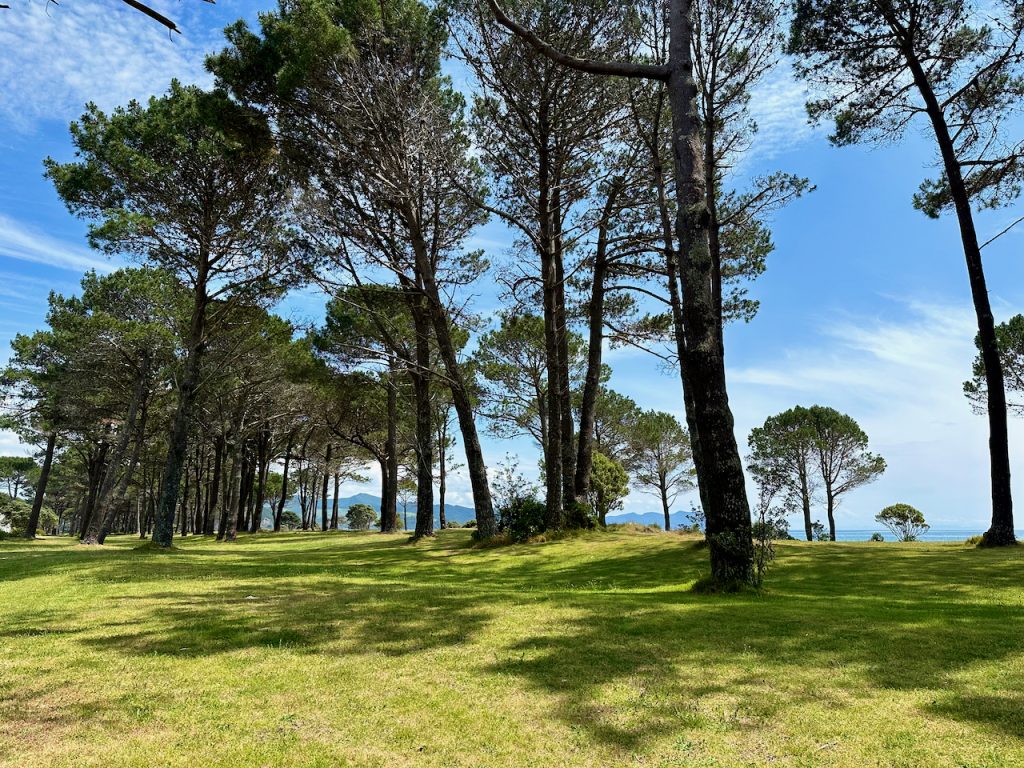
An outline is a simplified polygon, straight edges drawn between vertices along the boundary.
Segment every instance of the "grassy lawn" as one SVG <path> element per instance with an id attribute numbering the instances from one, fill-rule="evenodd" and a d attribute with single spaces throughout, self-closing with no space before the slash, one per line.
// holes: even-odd
<path id="1" fill-rule="evenodd" d="M 467 531 L 451 531 L 421 545 L 373 533 L 256 535 L 231 546 L 194 538 L 170 554 L 136 551 L 137 539 L 114 539 L 103 549 L 85 549 L 65 540 L 0 543 L 0 766 L 388 766 L 1024 766 L 1024 551 L 982 551 L 953 544 L 785 544 L 764 595 L 704 596 L 687 592 L 706 567 L 706 553 L 678 535 L 601 532 L 554 543 L 485 550 L 470 549 Z"/>

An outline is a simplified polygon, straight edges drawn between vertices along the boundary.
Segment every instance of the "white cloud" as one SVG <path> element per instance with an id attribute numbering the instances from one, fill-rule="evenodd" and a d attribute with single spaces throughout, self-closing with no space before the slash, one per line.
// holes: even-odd
<path id="1" fill-rule="evenodd" d="M 854 416 L 869 435 L 873 449 L 887 458 L 889 469 L 879 482 L 850 494 L 839 515 L 848 527 L 867 527 L 880 507 L 901 500 L 922 508 L 934 527 L 983 529 L 989 513 L 987 426 L 985 419 L 973 414 L 962 392 L 962 382 L 968 377 L 975 351 L 972 341 L 977 330 L 972 309 L 962 305 L 910 302 L 904 320 L 848 318 L 826 328 L 820 343 L 789 349 L 775 359 L 730 369 L 730 393 L 742 447 L 749 430 L 771 415 L 798 403 L 830 405 Z M 1024 424 L 1011 423 L 1011 460 L 1018 467 L 1024 454 Z"/>
<path id="2" fill-rule="evenodd" d="M 85 247 L 71 244 L 25 226 L 0 213 L 0 257 L 32 262 L 66 270 L 79 272 L 94 269 L 102 273 L 109 272 L 118 267 L 116 263 Z"/>
<path id="3" fill-rule="evenodd" d="M 808 87 L 797 79 L 789 63 L 784 60 L 768 77 L 754 88 L 751 96 L 750 111 L 759 129 L 754 141 L 748 162 L 758 160 L 767 160 L 796 148 L 807 141 L 815 138 L 820 131 L 809 124 L 805 105 L 808 98 Z"/>
<path id="4" fill-rule="evenodd" d="M 59 5 L 39 0 L 17 3 L 3 13 L 3 23 L 0 27 L 0 77 L 0 119 L 7 126 L 27 133 L 39 120 L 67 120 L 79 116 L 85 103 L 92 100 L 104 109 L 162 92 L 174 77 L 186 82 L 210 83 L 211 78 L 203 69 L 204 46 L 186 36 L 174 35 L 172 40 L 165 29 L 122 3 L 77 0 Z M 154 9 L 180 20 L 185 5 L 164 0 L 155 0 Z"/>

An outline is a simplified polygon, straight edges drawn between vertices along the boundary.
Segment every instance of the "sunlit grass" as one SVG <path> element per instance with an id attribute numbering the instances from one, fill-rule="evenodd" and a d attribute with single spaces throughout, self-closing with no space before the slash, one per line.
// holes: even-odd
<path id="1" fill-rule="evenodd" d="M 451 531 L 419 545 L 377 534 L 293 534 L 244 537 L 237 545 L 187 539 L 172 553 L 137 551 L 138 541 L 126 537 L 89 550 L 65 540 L 0 543 L 0 765 L 9 766 L 594 766 L 1024 766 L 1024 551 L 982 551 L 953 544 L 784 544 L 764 595 L 696 595 L 687 590 L 706 570 L 706 552 L 680 536 L 619 531 L 526 546 L 471 549 L 467 531 Z"/>

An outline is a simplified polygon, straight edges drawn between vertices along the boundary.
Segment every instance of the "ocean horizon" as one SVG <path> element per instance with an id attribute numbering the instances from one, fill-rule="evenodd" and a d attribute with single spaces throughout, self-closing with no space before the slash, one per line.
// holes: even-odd
<path id="1" fill-rule="evenodd" d="M 932 529 L 918 536 L 918 541 L 946 542 L 951 541 L 964 541 L 970 537 L 984 534 L 984 529 Z M 897 541 L 896 537 L 889 531 L 883 528 L 861 529 L 852 529 L 844 530 L 840 527 L 837 531 L 837 541 L 869 541 L 873 533 L 880 533 L 886 541 Z M 805 539 L 805 533 L 803 528 L 790 528 L 788 533 L 796 539 Z"/>

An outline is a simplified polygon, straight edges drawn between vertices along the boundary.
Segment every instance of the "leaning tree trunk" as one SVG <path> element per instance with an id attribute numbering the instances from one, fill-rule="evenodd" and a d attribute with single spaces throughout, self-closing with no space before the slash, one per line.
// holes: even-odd
<path id="1" fill-rule="evenodd" d="M 334 484 L 333 488 L 334 492 L 333 495 L 331 521 L 331 529 L 337 531 L 339 528 L 339 496 L 341 475 L 340 472 L 335 472 L 333 476 Z"/>
<path id="2" fill-rule="evenodd" d="M 702 459 L 697 481 L 705 488 L 707 535 L 713 580 L 719 584 L 754 583 L 753 547 L 750 514 L 742 465 L 734 431 L 734 422 L 728 399 L 725 370 L 712 289 L 713 263 L 709 247 L 706 196 L 692 59 L 693 15 L 692 0 L 672 0 L 669 13 L 670 36 L 670 71 L 668 87 L 673 124 L 677 205 L 676 228 L 681 257 L 680 270 L 683 287 L 682 304 L 686 350 L 681 362 L 693 400 L 694 418 Z"/>
<path id="3" fill-rule="evenodd" d="M 574 485 L 575 496 L 579 499 L 585 499 L 589 496 L 597 402 L 600 388 L 604 331 L 604 310 L 607 272 L 608 228 L 619 190 L 619 182 L 615 180 L 606 200 L 599 226 L 598 240 L 595 251 L 591 295 L 588 310 L 588 355 L 581 407 Z"/>
<path id="4" fill-rule="evenodd" d="M 293 436 L 290 432 L 286 450 L 283 467 L 283 474 L 281 495 L 278 502 L 274 517 L 274 524 L 273 528 L 275 532 L 280 532 L 282 524 L 282 516 L 284 507 L 288 497 L 289 466 L 291 458 L 291 454 L 293 443 Z"/>
<path id="5" fill-rule="evenodd" d="M 188 337 L 188 350 L 182 379 L 179 387 L 177 407 L 168 441 L 168 448 L 161 499 L 153 522 L 152 543 L 168 549 L 173 543 L 175 517 L 182 471 L 184 466 L 192 415 L 200 381 L 200 368 L 205 349 L 206 311 L 209 299 L 206 295 L 206 258 L 201 261 Z"/>
<path id="6" fill-rule="evenodd" d="M 922 95 L 938 144 L 952 200 L 956 211 L 978 327 L 978 341 L 985 374 L 987 394 L 987 413 L 989 429 L 990 475 L 992 510 L 991 523 L 982 540 L 983 546 L 1003 546 L 1016 544 L 1013 517 L 1006 396 L 1003 370 L 979 244 L 969 196 L 944 112 L 918 59 L 908 44 L 904 51 L 916 84 Z"/>
<path id="7" fill-rule="evenodd" d="M 44 459 L 39 478 L 36 488 L 28 523 L 24 534 L 26 538 L 34 540 L 40 517 L 46 488 L 51 470 L 57 435 L 55 431 L 51 431 L 48 435 Z"/>
<path id="8" fill-rule="evenodd" d="M 463 371 L 459 365 L 451 332 L 448 315 L 442 302 L 431 262 L 422 239 L 412 238 L 417 271 L 422 282 L 439 352 L 444 364 L 461 430 L 473 494 L 478 536 L 483 539 L 495 537 L 497 531 L 486 468 L 476 426 L 472 402 Z"/>
<path id="9" fill-rule="evenodd" d="M 111 503 L 111 497 L 118 480 L 118 471 L 123 463 L 135 431 L 135 423 L 138 418 L 138 411 L 145 394 L 148 365 L 143 365 L 137 373 L 131 399 L 128 405 L 128 415 L 114 450 L 114 455 L 99 487 L 99 491 L 96 497 L 96 510 L 89 521 L 89 526 L 82 537 L 82 544 L 93 545 L 99 544 L 102 530 L 112 523 L 115 509 L 115 505 Z"/>
<path id="10" fill-rule="evenodd" d="M 145 434 L 148 421 L 148 406 L 145 399 L 141 407 L 141 412 L 135 432 L 135 438 L 133 442 L 133 448 L 126 467 L 110 502 L 112 508 L 116 510 L 125 507 L 127 500 L 127 493 L 139 462 L 142 450 L 145 443 Z M 98 543 L 103 544 L 110 531 L 111 524 L 109 515 L 99 532 Z"/>

